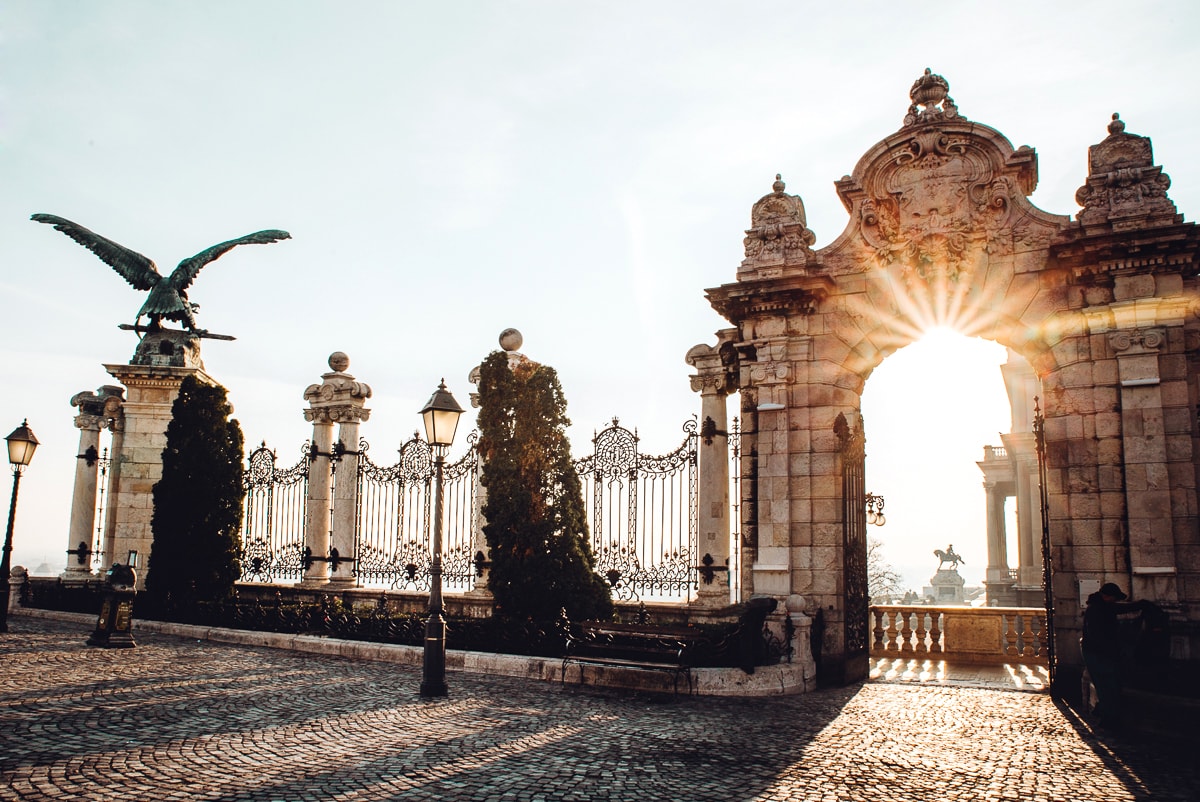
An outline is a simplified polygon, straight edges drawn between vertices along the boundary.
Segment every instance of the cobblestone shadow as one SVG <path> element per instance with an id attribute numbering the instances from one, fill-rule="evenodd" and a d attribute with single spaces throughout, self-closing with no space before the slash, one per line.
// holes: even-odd
<path id="1" fill-rule="evenodd" d="M 113 652 L 85 647 L 79 626 L 15 617 L 12 634 L 0 640 L 0 800 L 672 800 L 963 800 L 1189 799 L 1200 778 L 1195 767 L 1148 747 L 1136 747 L 1117 767 L 1104 760 L 1046 696 L 975 689 L 872 684 L 794 697 L 751 699 L 638 696 L 517 679 L 451 673 L 449 699 L 428 702 L 417 695 L 418 669 L 140 634 L 138 649 Z"/>

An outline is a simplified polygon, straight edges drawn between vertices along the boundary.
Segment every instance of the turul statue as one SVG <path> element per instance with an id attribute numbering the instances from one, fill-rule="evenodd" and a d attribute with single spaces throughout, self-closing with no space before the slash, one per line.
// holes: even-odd
<path id="1" fill-rule="evenodd" d="M 215 245 L 181 262 L 169 276 L 161 275 L 152 260 L 69 220 L 49 214 L 33 214 L 31 220 L 50 225 L 92 252 L 112 268 L 137 290 L 148 291 L 149 295 L 140 309 L 133 325 L 121 325 L 138 333 L 160 331 L 162 319 L 178 321 L 195 336 L 223 339 L 234 339 L 225 335 L 214 335 L 197 327 L 194 314 L 199 305 L 188 301 L 187 290 L 203 267 L 235 247 L 245 244 L 267 244 L 290 238 L 290 233 L 279 230 L 263 230 Z M 148 318 L 148 326 L 139 325 L 143 317 Z"/>

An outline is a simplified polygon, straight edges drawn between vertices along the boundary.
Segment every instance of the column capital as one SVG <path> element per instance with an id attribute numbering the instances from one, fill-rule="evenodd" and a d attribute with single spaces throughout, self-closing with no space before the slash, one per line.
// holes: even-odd
<path id="1" fill-rule="evenodd" d="M 330 372 L 324 373 L 320 384 L 311 384 L 304 390 L 303 397 L 311 406 L 304 412 L 306 421 L 318 423 L 327 423 L 347 421 L 366 421 L 371 413 L 363 406 L 373 393 L 370 386 L 357 380 L 345 371 L 349 365 L 349 357 L 341 351 L 332 353 L 328 360 Z"/>

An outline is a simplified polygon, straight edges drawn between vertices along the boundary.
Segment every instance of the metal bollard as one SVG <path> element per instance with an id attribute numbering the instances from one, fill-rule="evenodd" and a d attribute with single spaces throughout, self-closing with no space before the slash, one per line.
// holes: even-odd
<path id="1" fill-rule="evenodd" d="M 135 596 L 136 573 L 131 566 L 114 563 L 106 575 L 107 586 L 95 630 L 87 640 L 88 645 L 110 648 L 132 648 L 136 646 L 131 633 L 133 600 Z"/>

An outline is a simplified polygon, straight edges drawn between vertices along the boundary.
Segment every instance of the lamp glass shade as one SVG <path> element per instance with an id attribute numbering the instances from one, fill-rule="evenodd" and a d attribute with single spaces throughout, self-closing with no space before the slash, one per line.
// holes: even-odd
<path id="1" fill-rule="evenodd" d="M 8 458 L 11 465 L 22 467 L 27 466 L 31 461 L 39 442 L 29 427 L 26 419 L 23 424 L 6 437 L 8 449 Z"/>
<path id="2" fill-rule="evenodd" d="M 427 440 L 431 446 L 449 447 L 453 442 L 458 422 L 464 411 L 447 389 L 443 380 L 428 402 L 420 411 L 423 418 Z"/>

